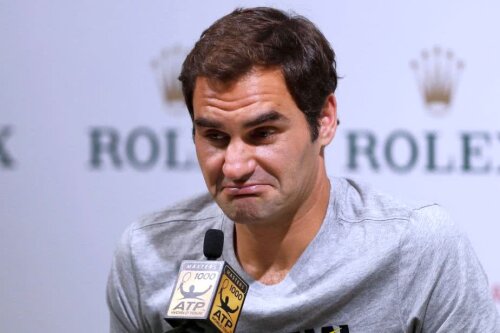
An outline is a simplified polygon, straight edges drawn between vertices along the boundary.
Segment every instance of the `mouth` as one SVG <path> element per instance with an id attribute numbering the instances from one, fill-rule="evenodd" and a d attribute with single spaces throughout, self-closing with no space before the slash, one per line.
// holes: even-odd
<path id="1" fill-rule="evenodd" d="M 222 193 L 234 197 L 238 197 L 257 196 L 263 192 L 269 185 L 265 184 L 251 184 L 247 185 L 226 185 L 222 187 Z"/>

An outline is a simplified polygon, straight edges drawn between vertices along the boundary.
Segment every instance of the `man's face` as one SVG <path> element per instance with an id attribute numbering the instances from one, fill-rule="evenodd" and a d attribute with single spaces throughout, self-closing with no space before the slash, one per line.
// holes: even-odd
<path id="1" fill-rule="evenodd" d="M 226 215 L 234 221 L 241 223 L 268 223 L 294 219 L 310 206 L 312 195 L 320 182 L 324 181 L 324 163 L 321 151 L 322 146 L 328 143 L 333 135 L 327 140 L 322 135 L 312 143 L 309 127 L 304 114 L 300 111 L 289 93 L 280 69 L 255 69 L 231 85 L 225 85 L 211 81 L 203 77 L 197 79 L 193 98 L 196 153 L 209 191 Z"/>

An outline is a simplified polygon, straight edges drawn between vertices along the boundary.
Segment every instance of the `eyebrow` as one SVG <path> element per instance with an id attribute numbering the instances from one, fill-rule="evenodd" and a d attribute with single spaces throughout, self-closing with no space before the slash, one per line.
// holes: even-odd
<path id="1" fill-rule="evenodd" d="M 267 122 L 274 121 L 288 120 L 289 119 L 276 111 L 272 110 L 270 111 L 262 114 L 258 116 L 254 119 L 248 121 L 243 124 L 243 127 L 248 128 L 257 126 Z"/>
<path id="2" fill-rule="evenodd" d="M 257 126 L 266 123 L 266 122 L 283 121 L 283 120 L 288 121 L 288 118 L 274 110 L 259 115 L 253 119 L 246 121 L 243 125 L 244 128 L 249 128 Z M 212 128 L 218 129 L 223 127 L 222 123 L 218 121 L 201 117 L 194 120 L 195 125 L 199 127 Z"/>
<path id="3" fill-rule="evenodd" d="M 194 124 L 199 127 L 214 128 L 216 128 L 217 129 L 222 127 L 222 125 L 220 122 L 213 120 L 212 120 L 205 118 L 201 117 L 194 120 Z"/>

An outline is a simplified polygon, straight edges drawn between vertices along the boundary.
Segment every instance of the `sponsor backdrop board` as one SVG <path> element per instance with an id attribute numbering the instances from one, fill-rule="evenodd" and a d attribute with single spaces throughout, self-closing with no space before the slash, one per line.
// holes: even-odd
<path id="1" fill-rule="evenodd" d="M 109 321 L 105 301 L 105 285 L 113 249 L 124 227 L 140 216 L 205 189 L 195 158 L 190 132 L 190 121 L 180 99 L 175 81 L 183 55 L 209 23 L 238 6 L 271 5 L 301 13 L 315 22 L 330 40 L 338 56 L 338 71 L 342 76 L 337 93 L 341 124 L 334 143 L 326 150 L 329 174 L 358 178 L 406 200 L 425 200 L 442 203 L 470 238 L 490 280 L 492 294 L 500 302 L 499 224 L 498 211 L 500 188 L 500 43 L 499 3 L 488 1 L 421 1 L 417 2 L 385 1 L 383 6 L 372 2 L 226 1 L 211 2 L 187 1 L 22 1 L 3 2 L 0 14 L 0 194 L 0 332 L 105 332 Z"/>

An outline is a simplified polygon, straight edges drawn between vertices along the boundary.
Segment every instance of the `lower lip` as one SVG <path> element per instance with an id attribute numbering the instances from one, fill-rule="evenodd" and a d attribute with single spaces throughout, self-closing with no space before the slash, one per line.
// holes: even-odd
<path id="1" fill-rule="evenodd" d="M 256 195 L 260 194 L 264 189 L 267 185 L 250 185 L 252 186 L 236 187 L 224 187 L 223 192 L 229 195 L 234 196 L 239 196 Z"/>

